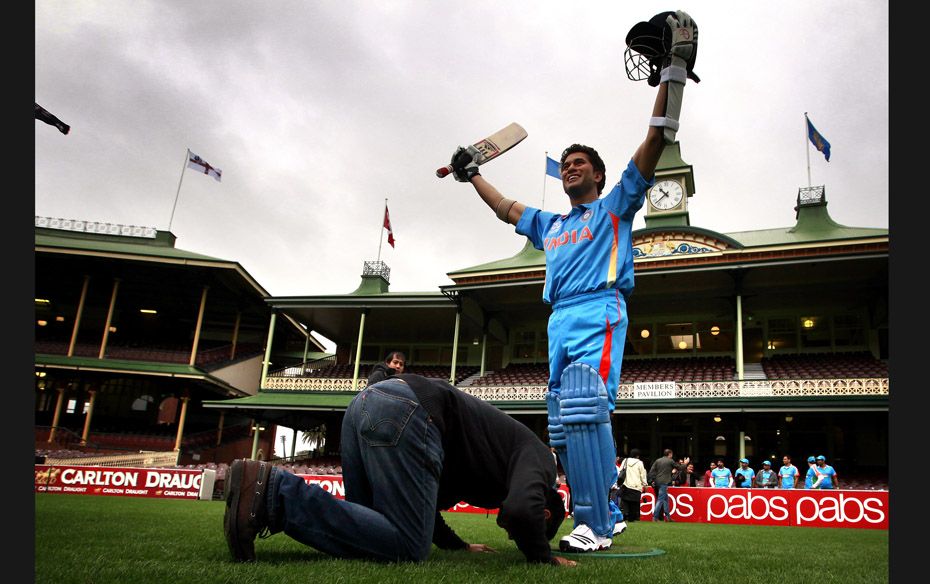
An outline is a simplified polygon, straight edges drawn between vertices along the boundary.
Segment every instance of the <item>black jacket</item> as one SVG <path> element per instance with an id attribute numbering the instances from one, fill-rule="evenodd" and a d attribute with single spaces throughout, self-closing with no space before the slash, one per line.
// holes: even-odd
<path id="1" fill-rule="evenodd" d="M 382 362 L 375 365 L 370 373 L 367 381 L 368 385 L 371 385 L 378 382 L 393 376 L 396 374 L 396 370 L 390 367 L 388 367 L 386 363 Z"/>
<path id="2" fill-rule="evenodd" d="M 499 509 L 497 524 L 504 528 L 530 562 L 551 562 L 551 553 L 544 511 L 555 497 L 564 517 L 564 508 L 556 491 L 556 466 L 551 452 L 541 439 L 524 425 L 495 407 L 445 382 L 411 374 L 401 374 L 396 377 L 406 381 L 440 432 L 444 454 L 438 497 L 433 542 L 442 549 L 460 549 L 466 545 L 443 520 L 439 511 L 448 509 L 461 501 L 488 509 Z"/>

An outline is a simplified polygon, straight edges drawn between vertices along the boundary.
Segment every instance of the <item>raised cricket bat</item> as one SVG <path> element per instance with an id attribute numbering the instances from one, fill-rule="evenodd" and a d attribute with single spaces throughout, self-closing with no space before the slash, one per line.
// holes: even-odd
<path id="1" fill-rule="evenodd" d="M 474 146 L 480 153 L 480 158 L 475 162 L 480 166 L 506 152 L 527 137 L 527 132 L 523 127 L 516 123 L 512 123 L 497 132 L 475 143 Z M 453 169 L 451 164 L 439 168 L 436 172 L 437 177 L 442 178 L 451 173 Z"/>

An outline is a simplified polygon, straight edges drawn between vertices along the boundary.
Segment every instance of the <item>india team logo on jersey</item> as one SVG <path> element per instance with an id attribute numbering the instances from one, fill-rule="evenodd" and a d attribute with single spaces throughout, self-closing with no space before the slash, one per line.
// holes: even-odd
<path id="1" fill-rule="evenodd" d="M 585 222 L 589 220 L 593 213 L 590 209 L 589 209 L 585 211 L 581 217 L 581 221 Z"/>
<path id="2" fill-rule="evenodd" d="M 544 250 L 553 250 L 563 245 L 570 244 L 575 244 L 586 240 L 593 241 L 594 239 L 592 232 L 586 225 L 581 231 L 575 230 L 563 232 L 558 237 L 544 238 Z"/>

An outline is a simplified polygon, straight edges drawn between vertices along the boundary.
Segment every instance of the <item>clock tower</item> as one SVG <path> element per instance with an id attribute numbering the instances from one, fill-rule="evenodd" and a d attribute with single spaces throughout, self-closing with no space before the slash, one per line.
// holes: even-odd
<path id="1" fill-rule="evenodd" d="M 656 167 L 654 185 L 647 192 L 645 222 L 647 228 L 671 226 L 689 226 L 688 199 L 694 192 L 693 167 L 681 160 L 680 143 L 676 142 L 666 145 Z"/>

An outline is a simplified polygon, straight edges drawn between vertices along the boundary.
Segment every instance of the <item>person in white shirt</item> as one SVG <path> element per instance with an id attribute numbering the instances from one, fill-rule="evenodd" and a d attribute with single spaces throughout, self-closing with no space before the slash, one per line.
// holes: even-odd
<path id="1" fill-rule="evenodd" d="M 621 468 L 626 468 L 626 476 L 624 482 L 620 486 L 620 506 L 626 522 L 640 521 L 640 502 L 643 491 L 647 485 L 647 472 L 640 458 L 641 453 L 639 449 L 630 449 L 630 456 L 621 461 Z"/>

